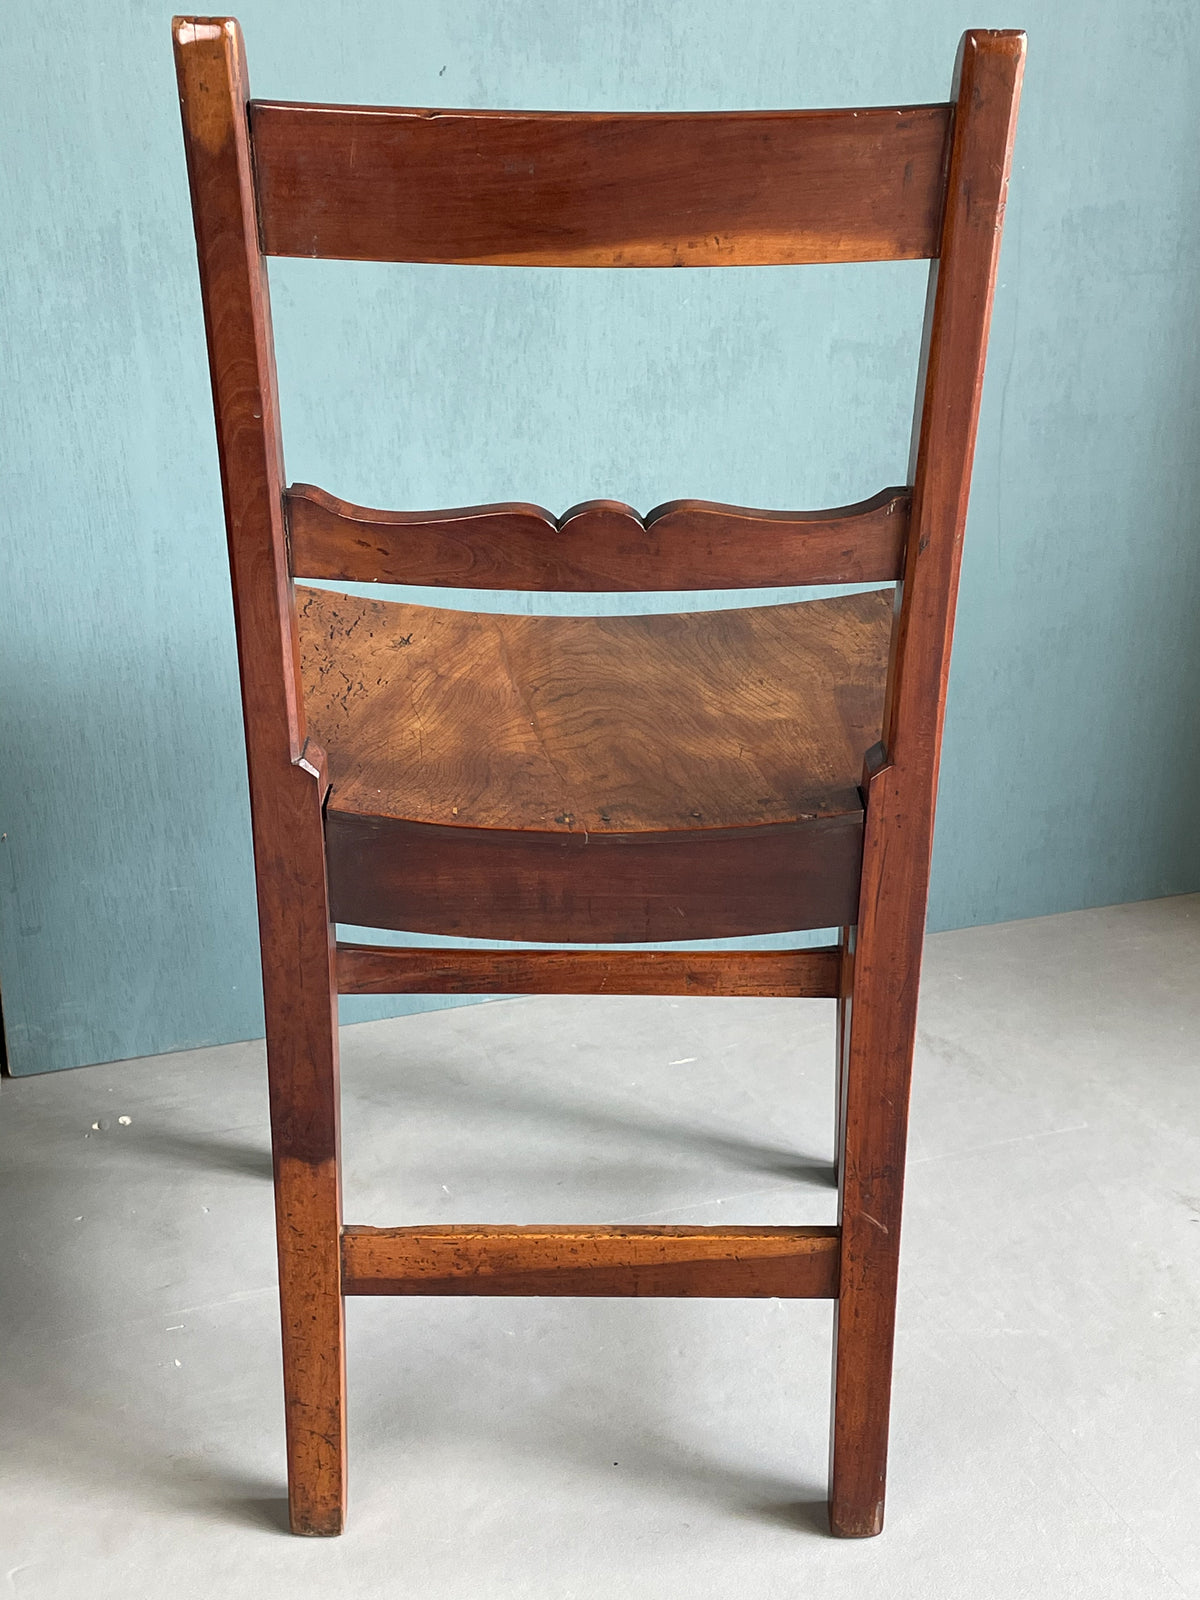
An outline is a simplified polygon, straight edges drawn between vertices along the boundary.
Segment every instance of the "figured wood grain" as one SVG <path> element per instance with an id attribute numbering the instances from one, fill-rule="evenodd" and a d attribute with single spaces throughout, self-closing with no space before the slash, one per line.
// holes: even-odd
<path id="1" fill-rule="evenodd" d="M 520 1295 L 829 1298 L 837 1293 L 838 1238 L 835 1227 L 691 1227 L 669 1226 L 530 1227 L 426 1226 L 396 1229 L 349 1227 L 343 1233 L 343 1283 L 346 1294 L 469 1295 Z"/>
<path id="2" fill-rule="evenodd" d="M 449 950 L 443 947 L 384 947 L 340 942 L 337 947 L 337 980 L 340 993 L 652 995 L 696 995 L 830 997 L 837 995 L 841 953 L 837 947 L 786 951 L 654 952 Z"/>
<path id="3" fill-rule="evenodd" d="M 937 249 L 949 107 L 942 105 L 835 110 L 710 113 L 577 113 L 352 107 L 260 101 L 250 107 L 264 250 L 273 255 L 395 261 L 557 266 L 659 267 L 882 260 L 930 257 Z"/>
<path id="4" fill-rule="evenodd" d="M 326 787 L 319 753 L 307 739 L 299 690 L 296 632 L 282 508 L 283 469 L 267 282 L 259 249 L 245 111 L 248 89 L 240 29 L 234 21 L 177 18 L 173 33 L 208 346 L 235 608 L 248 766 L 261 948 L 274 1172 L 291 1526 L 295 1533 L 324 1536 L 342 1531 L 345 1507 L 345 1393 L 343 1307 L 340 1291 L 339 1119 L 336 988 L 332 973 L 334 939 L 327 898 L 321 810 Z"/>
<path id="5" fill-rule="evenodd" d="M 854 918 L 861 856 L 860 759 L 878 734 L 891 607 L 887 591 L 786 606 L 665 617 L 569 618 L 474 615 L 299 589 L 306 711 L 330 762 L 326 830 L 332 908 L 338 920 L 366 926 L 503 939 L 621 943 L 724 937 L 838 925 Z"/>
<path id="6" fill-rule="evenodd" d="M 285 493 L 294 574 L 301 579 L 587 592 L 726 589 L 854 582 L 894 582 L 902 573 L 910 496 L 908 489 L 887 489 L 859 504 L 818 512 L 763 511 L 696 500 L 671 501 L 642 517 L 628 505 L 610 500 L 585 502 L 556 519 L 541 507 L 515 502 L 417 513 L 371 510 L 343 501 L 314 486 L 297 484 Z"/>
<path id="7" fill-rule="evenodd" d="M 840 1296 L 835 1315 L 835 1396 L 831 1458 L 830 1515 L 833 1533 L 849 1538 L 877 1535 L 883 1524 L 895 1309 L 909 1096 L 945 691 L 974 444 L 1025 48 L 1021 32 L 966 33 L 960 53 L 945 219 L 926 345 L 922 407 L 916 437 L 912 525 L 893 656 L 884 741 L 867 762 L 864 856 L 850 995 L 843 1003 L 844 1079 L 840 1215 L 842 1228 Z"/>
<path id="8" fill-rule="evenodd" d="M 858 785 L 864 752 L 879 738 L 892 607 L 890 591 L 876 591 L 790 605 L 674 615 L 574 617 L 474 614 L 297 588 L 306 714 L 312 735 L 327 753 L 331 813 L 471 827 L 582 835 L 756 827 L 862 812 Z"/>

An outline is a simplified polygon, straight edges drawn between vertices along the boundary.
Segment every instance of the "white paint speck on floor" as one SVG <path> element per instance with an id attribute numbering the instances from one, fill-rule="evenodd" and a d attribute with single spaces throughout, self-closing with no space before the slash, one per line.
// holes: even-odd
<path id="1" fill-rule="evenodd" d="M 1126 1600 L 1200 1593 L 1200 895 L 934 936 L 928 943 L 914 1090 L 887 1529 L 876 1541 L 838 1543 L 823 1531 L 831 1310 L 823 1303 L 560 1300 L 351 1300 L 349 1319 L 351 1517 L 340 1541 L 302 1541 L 287 1536 L 265 1090 L 261 1046 L 245 1044 L 6 1083 L 0 1096 L 3 1296 L 0 1329 L 0 1593 L 43 1600 L 262 1600 L 340 1597 L 496 1600 L 855 1597 L 877 1600 Z M 361 1025 L 343 1031 L 346 1215 L 349 1222 L 833 1221 L 831 1002 L 537 998 Z"/>

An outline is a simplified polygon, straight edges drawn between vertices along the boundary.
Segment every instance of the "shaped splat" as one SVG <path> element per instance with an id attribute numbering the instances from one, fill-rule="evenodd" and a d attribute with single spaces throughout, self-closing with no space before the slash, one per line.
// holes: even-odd
<path id="1" fill-rule="evenodd" d="M 529 503 L 507 503 L 424 512 L 381 511 L 355 506 L 311 485 L 295 485 L 286 492 L 293 573 L 309 579 L 556 591 L 636 591 L 774 587 L 805 584 L 895 581 L 902 571 L 911 497 L 908 488 L 888 488 L 869 500 L 843 508 L 812 512 L 765 511 L 698 500 L 671 501 L 641 517 L 632 507 L 614 500 L 591 500 L 575 506 L 560 517 Z"/>

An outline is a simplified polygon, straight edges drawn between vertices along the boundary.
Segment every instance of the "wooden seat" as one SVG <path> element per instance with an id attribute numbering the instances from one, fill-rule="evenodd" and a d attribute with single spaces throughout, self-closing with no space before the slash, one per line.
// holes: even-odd
<path id="1" fill-rule="evenodd" d="M 963 37 L 951 101 L 933 105 L 716 113 L 576 113 L 305 105 L 250 100 L 240 29 L 230 18 L 176 18 L 175 47 L 209 351 L 237 625 L 257 882 L 274 1162 L 291 1528 L 313 1536 L 342 1531 L 346 1485 L 344 1296 L 367 1294 L 778 1296 L 835 1300 L 830 1529 L 841 1537 L 869 1537 L 882 1529 L 907 1113 L 945 691 L 975 434 L 1024 52 L 1023 34 L 974 30 Z M 587 501 L 558 516 L 523 501 L 438 511 L 365 509 L 284 477 L 265 256 L 619 269 L 929 260 L 931 274 L 910 482 L 833 511 L 758 509 L 679 499 L 641 516 L 619 500 Z M 770 995 L 837 999 L 836 1226 L 343 1226 L 339 1130 L 338 993 Z M 895 586 L 783 607 L 621 618 L 492 616 L 349 598 L 319 585 L 369 582 L 592 593 L 861 584 Z M 642 951 L 619 946 L 831 927 L 840 931 L 824 949 Z M 338 943 L 336 923 L 517 941 L 501 949 Z M 594 948 L 522 948 L 542 940 Z"/>
<path id="2" fill-rule="evenodd" d="M 889 590 L 780 606 L 685 614 L 594 618 L 472 614 L 296 588 L 305 705 L 310 732 L 327 758 L 326 832 L 332 908 L 338 921 L 445 934 L 612 942 L 740 935 L 844 923 L 854 918 L 861 858 L 863 757 L 879 739 L 893 604 Z M 470 889 L 447 896 L 447 881 Z"/>

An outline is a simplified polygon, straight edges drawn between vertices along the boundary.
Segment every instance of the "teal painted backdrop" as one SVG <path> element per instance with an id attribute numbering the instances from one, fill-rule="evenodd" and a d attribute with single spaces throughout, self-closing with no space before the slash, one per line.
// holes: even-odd
<path id="1" fill-rule="evenodd" d="M 981 429 L 952 682 L 931 918 L 941 928 L 1200 888 L 1200 845 L 1191 810 L 1198 762 L 1200 397 L 1199 10 L 1191 0 L 905 0 L 243 0 L 254 90 L 263 96 L 446 105 L 666 109 L 944 100 L 958 34 L 967 25 L 1027 27 L 1030 55 Z M 231 617 L 199 302 L 165 6 L 133 0 L 94 7 L 43 0 L 7 32 L 3 73 L 5 362 L 0 799 L 0 971 L 13 1067 L 20 1074 L 255 1035 L 260 1026 L 252 883 Z M 425 506 L 520 497 L 558 508 L 597 495 L 648 506 L 679 495 L 795 507 L 843 503 L 903 478 L 924 273 L 920 265 L 676 273 L 528 273 L 283 262 L 272 268 L 289 473 L 368 504 Z"/>

